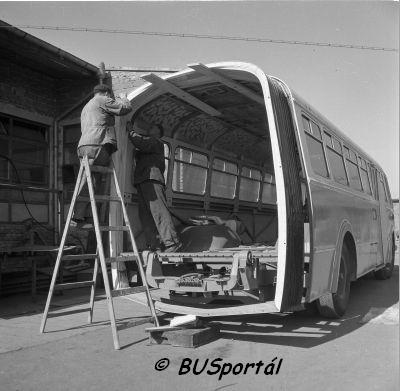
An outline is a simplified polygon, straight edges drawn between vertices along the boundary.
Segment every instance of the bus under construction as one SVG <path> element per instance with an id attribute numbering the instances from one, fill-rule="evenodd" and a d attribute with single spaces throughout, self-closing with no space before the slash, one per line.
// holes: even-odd
<path id="1" fill-rule="evenodd" d="M 351 282 L 372 271 L 378 279 L 387 279 L 392 275 L 395 248 L 393 207 L 385 173 L 373 159 L 279 79 L 267 75 L 256 65 L 238 62 L 207 64 L 192 64 L 186 69 L 162 78 L 152 73 L 141 77 L 148 82 L 128 95 L 133 107 L 132 123 L 138 118 L 161 127 L 164 131 L 166 192 L 168 205 L 179 227 L 183 248 L 177 253 L 152 252 L 144 248 L 142 230 L 139 223 L 136 191 L 132 183 L 133 157 L 131 146 L 122 134 L 116 158 L 125 166 L 125 193 L 137 240 L 141 247 L 148 283 L 157 290 L 151 292 L 157 300 L 156 308 L 166 312 L 210 316 L 296 311 L 304 308 L 307 303 L 316 303 L 322 316 L 339 317 L 343 315 L 348 304 Z"/>

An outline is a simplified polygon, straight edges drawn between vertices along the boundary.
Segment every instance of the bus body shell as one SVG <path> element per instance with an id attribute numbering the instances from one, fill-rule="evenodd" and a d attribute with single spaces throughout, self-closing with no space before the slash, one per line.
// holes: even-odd
<path id="1" fill-rule="evenodd" d="M 278 221 L 278 239 L 276 248 L 277 268 L 275 283 L 274 307 L 268 302 L 245 308 L 241 312 L 236 309 L 210 310 L 198 310 L 205 316 L 223 314 L 286 311 L 300 309 L 302 304 L 316 300 L 324 295 L 336 292 L 338 282 L 340 259 L 343 245 L 348 246 L 351 254 L 351 276 L 353 280 L 371 271 L 384 267 L 393 248 L 392 239 L 394 229 L 392 205 L 385 175 L 379 165 L 333 125 L 279 79 L 267 75 L 254 64 L 227 62 L 206 65 L 210 69 L 216 69 L 221 75 L 232 70 L 252 75 L 260 83 L 267 120 L 266 129 L 270 138 L 276 189 L 276 205 Z M 307 140 L 310 136 L 302 129 L 303 117 L 316 124 L 322 133 L 327 132 L 340 143 L 342 150 L 346 147 L 368 163 L 368 177 L 373 188 L 372 195 L 333 180 L 331 162 L 327 159 L 328 147 L 321 135 L 322 154 L 327 170 L 327 177 L 316 174 L 313 169 Z M 238 288 L 237 277 L 242 271 L 241 279 L 249 278 L 248 288 L 257 288 L 254 264 L 250 267 L 243 252 L 232 257 L 232 277 L 229 281 L 229 289 Z M 132 92 L 128 97 L 133 105 L 133 116 L 144 106 L 165 92 L 156 86 L 148 83 Z M 152 286 L 168 288 L 172 280 L 164 283 L 160 271 L 160 260 L 153 254 L 143 253 L 148 262 L 147 272 Z M 305 201 L 308 217 L 303 219 L 301 232 L 291 227 L 292 214 L 299 215 L 299 208 L 294 210 L 292 204 L 299 195 Z M 162 78 L 176 85 L 184 84 L 195 72 L 192 68 Z M 121 147 L 115 157 L 122 163 L 130 156 L 126 135 L 118 142 Z M 158 309 L 179 313 L 194 313 L 193 307 L 160 305 Z M 288 162 L 292 155 L 297 155 L 297 163 L 300 175 L 288 172 Z M 205 287 L 186 287 L 182 290 L 207 293 Z M 167 186 L 167 199 L 174 197 L 173 191 Z M 129 183 L 132 173 L 127 170 L 125 183 Z M 294 144 L 285 143 L 292 133 Z M 296 236 L 301 237 L 302 245 L 298 246 Z M 299 293 L 299 280 L 303 294 Z M 291 281 L 298 286 L 291 288 Z M 169 174 L 174 167 L 168 167 Z M 173 164 L 173 157 L 168 163 Z"/>

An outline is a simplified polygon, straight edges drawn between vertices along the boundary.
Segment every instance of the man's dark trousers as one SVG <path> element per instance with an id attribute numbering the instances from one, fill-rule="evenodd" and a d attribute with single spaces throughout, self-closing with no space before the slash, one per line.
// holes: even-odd
<path id="1" fill-rule="evenodd" d="M 180 242 L 169 211 L 167 207 L 167 203 L 165 193 L 165 186 L 161 182 L 148 180 L 135 185 L 138 191 L 139 211 L 139 217 L 142 224 L 146 239 L 147 245 L 154 249 L 161 245 L 157 242 L 157 236 L 166 248 Z"/>
<path id="2" fill-rule="evenodd" d="M 88 156 L 89 165 L 96 165 L 108 167 L 111 161 L 111 148 L 108 144 L 100 146 L 82 146 L 78 148 L 78 156 L 81 160 L 84 156 Z M 110 189 L 106 189 L 102 179 L 103 175 L 98 172 L 93 172 L 92 177 L 93 187 L 95 194 L 104 194 Z M 90 202 L 77 202 L 74 218 L 79 220 L 84 219 L 90 206 Z M 80 186 L 78 195 L 79 194 L 89 197 L 88 187 L 83 188 L 86 183 L 86 176 L 84 172 Z"/>

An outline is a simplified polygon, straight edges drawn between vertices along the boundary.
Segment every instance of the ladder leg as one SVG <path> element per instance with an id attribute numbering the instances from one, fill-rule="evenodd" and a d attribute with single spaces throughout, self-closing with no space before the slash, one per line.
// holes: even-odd
<path id="1" fill-rule="evenodd" d="M 83 167 L 81 163 L 74 191 L 66 221 L 56 260 L 51 282 L 49 291 L 43 315 L 40 328 L 40 333 L 43 333 L 45 328 L 51 301 L 54 291 L 54 287 L 56 282 L 57 276 L 60 266 L 65 244 L 70 224 L 76 201 L 78 194 L 80 184 L 83 174 Z"/>
<path id="2" fill-rule="evenodd" d="M 93 276 L 93 286 L 91 287 L 90 304 L 89 310 L 88 323 L 92 323 L 93 317 L 94 299 L 95 301 L 96 286 L 98 273 L 99 263 L 99 259 L 100 258 L 96 257 L 94 265 Z"/>
<path id="3" fill-rule="evenodd" d="M 153 299 L 152 299 L 149 287 L 144 270 L 141 258 L 138 251 L 137 246 L 129 220 L 129 219 L 122 195 L 120 190 L 116 173 L 113 167 L 113 171 L 114 183 L 116 188 L 117 194 L 121 201 L 121 205 L 124 219 L 125 223 L 128 227 L 131 241 L 134 253 L 136 255 L 137 263 L 142 280 L 143 284 L 145 287 L 147 298 L 152 315 L 156 326 L 159 327 L 159 321 L 156 312 Z"/>
<path id="4" fill-rule="evenodd" d="M 113 338 L 114 346 L 116 350 L 120 349 L 119 340 L 116 325 L 115 316 L 111 293 L 107 271 L 107 268 L 105 260 L 104 250 L 102 242 L 102 238 L 99 226 L 99 222 L 96 203 L 90 171 L 89 163 L 87 157 L 83 158 L 83 163 L 85 167 L 85 171 L 88 184 L 93 219 L 96 236 L 98 253 L 99 255 L 101 269 L 102 271 L 105 288 L 108 308 L 112 332 Z"/>

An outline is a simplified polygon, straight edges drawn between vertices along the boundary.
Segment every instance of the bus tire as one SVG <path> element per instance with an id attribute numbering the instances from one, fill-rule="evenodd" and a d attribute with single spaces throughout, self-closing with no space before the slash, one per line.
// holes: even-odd
<path id="1" fill-rule="evenodd" d="M 394 235 L 392 239 L 391 250 L 391 259 L 386 263 L 384 267 L 376 271 L 374 271 L 374 275 L 375 279 L 380 280 L 384 280 L 388 279 L 392 276 L 394 267 L 395 250 Z"/>
<path id="2" fill-rule="evenodd" d="M 322 316 L 329 318 L 339 318 L 344 315 L 345 311 L 346 311 L 349 299 L 351 278 L 350 267 L 349 252 L 345 244 L 343 243 L 338 280 L 337 292 L 324 295 L 317 300 L 317 304 L 319 312 Z"/>

